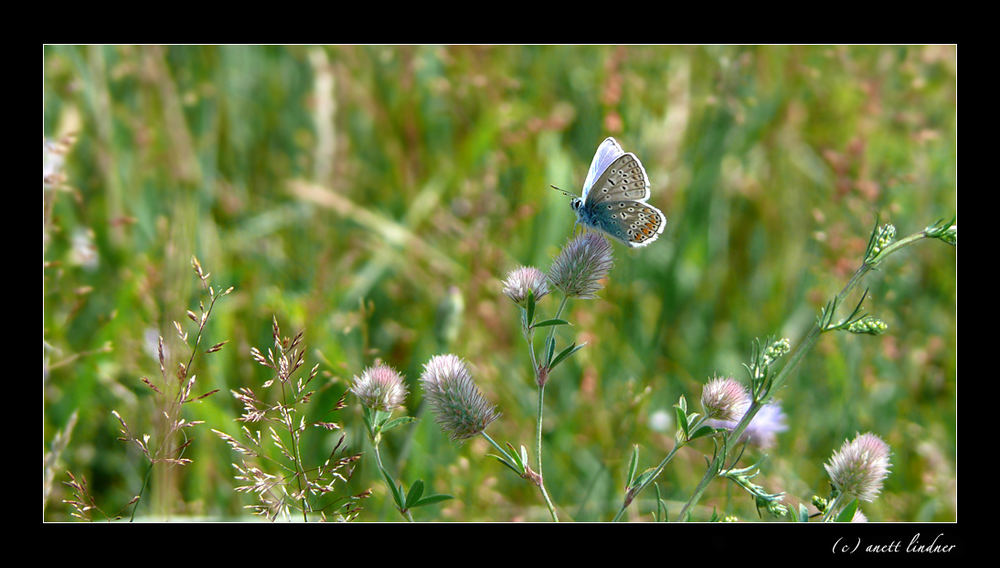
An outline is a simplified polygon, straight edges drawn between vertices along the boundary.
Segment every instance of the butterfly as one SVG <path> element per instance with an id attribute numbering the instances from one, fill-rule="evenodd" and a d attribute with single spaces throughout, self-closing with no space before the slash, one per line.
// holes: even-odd
<path id="1" fill-rule="evenodd" d="M 587 227 L 599 230 L 633 248 L 646 246 L 655 241 L 664 230 L 667 220 L 662 212 L 646 202 L 650 194 L 650 187 L 647 175 L 639 159 L 631 152 L 626 153 L 614 138 L 608 137 L 599 146 L 594 156 L 582 190 L 582 196 L 573 198 L 570 205 L 577 215 L 577 222 Z"/>

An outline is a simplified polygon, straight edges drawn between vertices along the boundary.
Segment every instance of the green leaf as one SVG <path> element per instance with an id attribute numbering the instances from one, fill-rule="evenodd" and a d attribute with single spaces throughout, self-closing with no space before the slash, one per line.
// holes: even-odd
<path id="1" fill-rule="evenodd" d="M 373 426 L 371 418 L 371 409 L 366 406 L 363 406 L 363 420 L 370 433 L 373 429 Z"/>
<path id="2" fill-rule="evenodd" d="M 524 473 L 526 460 L 522 459 L 521 455 L 518 452 L 509 442 L 506 442 L 506 446 L 509 448 L 510 452 L 507 456 L 509 458 L 516 464 L 519 471 L 519 475 Z"/>
<path id="3" fill-rule="evenodd" d="M 584 347 L 587 343 L 581 344 L 577 347 L 575 343 L 568 347 L 558 354 L 549 366 L 550 372 L 558 364 L 565 359 Z"/>
<path id="4" fill-rule="evenodd" d="M 662 500 L 659 488 L 657 483 L 654 483 L 655 497 L 657 504 L 657 509 L 655 515 L 656 522 L 668 522 L 666 503 Z"/>
<path id="5" fill-rule="evenodd" d="M 715 433 L 716 429 L 712 427 L 707 425 L 703 425 L 696 430 L 689 438 L 689 440 L 692 440 Z"/>
<path id="6" fill-rule="evenodd" d="M 554 350 L 555 342 L 554 336 L 546 339 L 545 363 L 545 367 L 551 370 L 552 366 L 552 359 Z"/>
<path id="7" fill-rule="evenodd" d="M 374 414 L 372 421 L 376 429 L 380 431 L 382 430 L 385 423 L 391 416 L 391 412 L 375 409 Z"/>
<path id="8" fill-rule="evenodd" d="M 688 437 L 688 426 L 686 410 L 679 405 L 675 405 L 674 408 L 678 426 L 683 433 L 686 440 Z"/>
<path id="9" fill-rule="evenodd" d="M 386 432 L 392 429 L 402 425 L 417 421 L 418 419 L 414 417 L 408 416 L 402 416 L 389 421 L 384 424 L 381 429 L 382 432 Z"/>
<path id="10" fill-rule="evenodd" d="M 851 522 L 856 512 L 858 507 L 858 503 L 857 499 L 851 501 L 837 516 L 835 522 Z"/>
<path id="11" fill-rule="evenodd" d="M 560 319 L 550 319 L 534 324 L 532 327 L 536 328 L 541 327 L 563 325 L 571 325 L 568 321 Z"/>
<path id="12" fill-rule="evenodd" d="M 507 467 L 513 471 L 519 476 L 523 474 L 523 471 L 519 471 L 516 466 L 505 458 L 502 457 L 495 454 L 487 454 L 487 456 L 494 458 Z"/>
<path id="13" fill-rule="evenodd" d="M 809 515 L 807 507 L 803 504 L 800 503 L 797 518 L 796 520 L 799 522 L 808 522 Z"/>
<path id="14" fill-rule="evenodd" d="M 453 498 L 453 496 L 446 494 L 436 494 L 434 495 L 429 495 L 420 500 L 412 505 L 412 507 L 417 507 L 436 503 L 447 500 Z"/>
<path id="15" fill-rule="evenodd" d="M 401 488 L 397 486 L 391 476 L 383 468 L 381 472 L 387 484 L 391 490 L 394 500 L 399 508 L 403 509 L 405 508 Z"/>
<path id="16" fill-rule="evenodd" d="M 656 472 L 656 468 L 651 467 L 643 471 L 635 480 L 630 487 L 630 489 L 639 487 L 646 483 Z"/>
<path id="17" fill-rule="evenodd" d="M 638 460 L 639 448 L 638 444 L 634 444 L 632 454 L 629 465 L 628 472 L 628 480 L 625 487 L 631 487 L 637 470 Z"/>
<path id="18" fill-rule="evenodd" d="M 405 502 L 406 503 L 404 508 L 411 508 L 418 502 L 423 493 L 424 485 L 422 481 L 418 479 L 413 484 L 407 494 Z"/>

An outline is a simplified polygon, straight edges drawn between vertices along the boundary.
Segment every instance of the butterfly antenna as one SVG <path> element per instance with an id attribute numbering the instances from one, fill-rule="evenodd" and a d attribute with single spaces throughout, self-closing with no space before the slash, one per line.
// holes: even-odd
<path id="1" fill-rule="evenodd" d="M 557 187 L 553 185 L 550 185 L 551 188 L 564 194 L 571 197 L 575 197 L 575 195 L 569 192 Z"/>

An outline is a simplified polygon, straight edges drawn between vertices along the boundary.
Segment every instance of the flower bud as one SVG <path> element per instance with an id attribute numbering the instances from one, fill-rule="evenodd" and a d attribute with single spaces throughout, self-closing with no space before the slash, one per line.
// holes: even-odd
<path id="1" fill-rule="evenodd" d="M 866 316 L 853 322 L 848 325 L 847 330 L 852 333 L 859 334 L 880 335 L 886 332 L 888 328 L 887 324 L 880 319 L 873 316 Z"/>

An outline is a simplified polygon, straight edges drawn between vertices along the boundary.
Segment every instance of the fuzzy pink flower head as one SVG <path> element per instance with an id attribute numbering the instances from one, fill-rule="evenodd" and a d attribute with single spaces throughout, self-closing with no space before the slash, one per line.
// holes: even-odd
<path id="1" fill-rule="evenodd" d="M 613 267 L 613 253 L 611 244 L 605 237 L 596 232 L 585 232 L 569 241 L 554 260 L 548 274 L 550 284 L 570 298 L 593 299 L 603 286 L 602 281 Z"/>
<path id="2" fill-rule="evenodd" d="M 401 375 L 391 367 L 383 364 L 378 364 L 364 370 L 361 375 L 355 377 L 350 389 L 361 401 L 366 407 L 390 412 L 402 406 L 407 394 L 407 389 Z"/>
<path id="3" fill-rule="evenodd" d="M 449 434 L 453 441 L 461 441 L 479 434 L 485 430 L 487 426 L 500 416 L 499 412 L 480 392 L 463 360 L 451 354 L 433 356 L 424 366 L 421 382 L 426 400 L 435 414 L 436 420 L 442 429 Z"/>
<path id="4" fill-rule="evenodd" d="M 741 383 L 732 378 L 720 377 L 709 381 L 703 388 L 701 402 L 707 418 L 726 421 L 737 421 L 741 419 L 751 404 L 750 395 Z"/>
<path id="5" fill-rule="evenodd" d="M 536 302 L 549 293 L 549 287 L 545 274 L 535 267 L 522 266 L 509 272 L 503 283 L 503 293 L 515 303 L 523 306 L 527 300 L 529 291 L 532 292 Z"/>
<path id="6" fill-rule="evenodd" d="M 881 438 L 871 433 L 865 433 L 857 436 L 854 440 L 846 441 L 839 451 L 835 452 L 828 463 L 824 466 L 834 486 L 849 500 L 855 499 L 872 502 L 881 490 L 883 483 L 889 472 L 890 462 L 890 448 Z"/>

